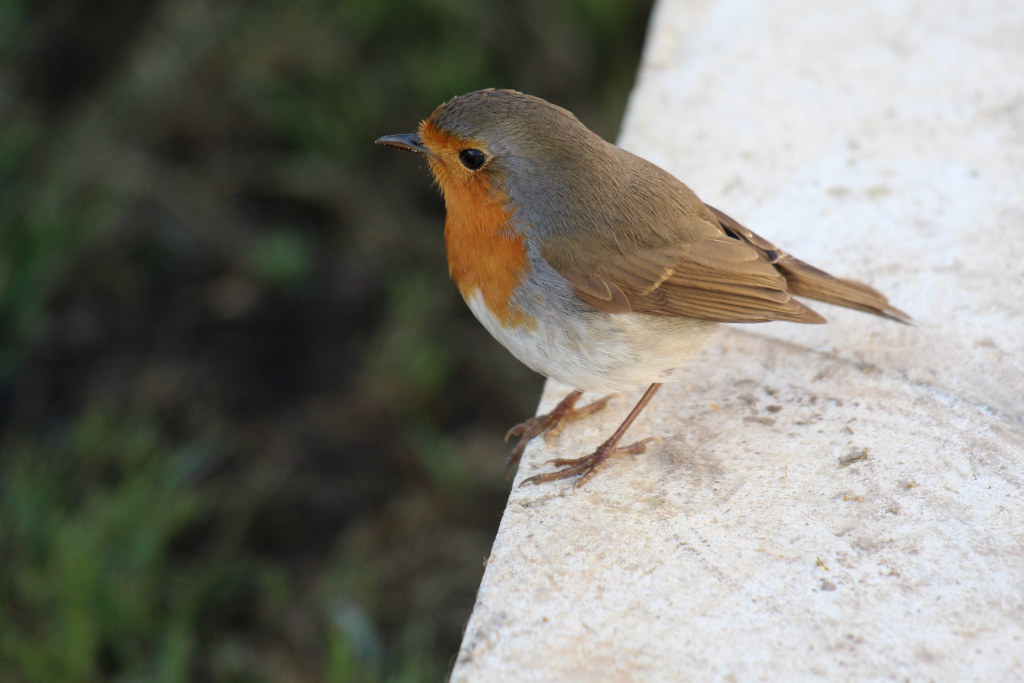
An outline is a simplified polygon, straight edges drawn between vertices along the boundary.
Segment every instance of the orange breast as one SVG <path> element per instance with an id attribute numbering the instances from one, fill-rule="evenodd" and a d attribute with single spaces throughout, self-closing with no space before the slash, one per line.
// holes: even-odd
<path id="1" fill-rule="evenodd" d="M 512 213 L 508 208 L 508 196 L 490 186 L 485 173 L 453 175 L 441 159 L 431 158 L 431 168 L 444 194 L 446 208 L 445 241 L 450 274 L 465 299 L 479 291 L 487 308 L 503 327 L 533 326 L 536 320 L 511 303 L 511 296 L 530 270 L 523 236 L 511 228 Z M 427 123 L 421 129 L 421 135 L 428 146 L 437 149 L 452 148 L 466 144 L 441 135 Z"/>
<path id="2" fill-rule="evenodd" d="M 522 237 L 509 226 L 511 214 L 506 207 L 507 199 L 500 193 L 490 191 L 482 181 L 445 193 L 447 213 L 445 228 L 446 248 L 450 272 L 463 297 L 467 298 L 478 290 L 490 312 L 506 327 L 516 327 L 533 322 L 532 318 L 510 303 L 510 298 L 530 269 Z"/>

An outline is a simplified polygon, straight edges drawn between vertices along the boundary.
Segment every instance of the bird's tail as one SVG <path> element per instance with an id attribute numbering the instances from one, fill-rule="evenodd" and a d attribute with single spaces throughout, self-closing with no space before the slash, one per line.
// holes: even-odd
<path id="1" fill-rule="evenodd" d="M 905 324 L 912 324 L 913 320 L 909 315 L 890 304 L 885 296 L 869 286 L 853 280 L 837 278 L 786 253 L 774 265 L 787 281 L 789 291 L 796 296 L 804 297 L 869 313 Z"/>
<path id="2" fill-rule="evenodd" d="M 788 291 L 794 295 L 862 311 L 905 324 L 913 324 L 913 320 L 909 315 L 890 304 L 885 296 L 876 290 L 860 282 L 835 277 L 790 255 L 750 230 L 723 212 L 706 205 L 717 218 L 723 229 L 759 250 L 787 281 Z"/>

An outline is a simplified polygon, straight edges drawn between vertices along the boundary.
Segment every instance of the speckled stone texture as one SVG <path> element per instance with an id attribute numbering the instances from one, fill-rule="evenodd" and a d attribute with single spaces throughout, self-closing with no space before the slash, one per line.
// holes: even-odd
<path id="1" fill-rule="evenodd" d="M 912 328 L 825 305 L 812 304 L 831 321 L 826 327 L 778 323 L 722 329 L 688 368 L 686 381 L 665 387 L 633 426 L 627 440 L 659 435 L 665 442 L 641 457 L 617 459 L 575 494 L 569 481 L 513 490 L 451 680 L 456 681 L 1024 681 L 1024 2 L 979 1 L 666 0 L 658 5 L 620 143 L 676 174 L 708 201 L 797 256 L 840 276 L 859 278 L 877 287 L 921 323 Z M 604 413 L 570 425 L 549 448 L 540 440 L 528 449 L 516 481 L 550 468 L 545 459 L 583 455 L 604 440 L 638 396 L 618 398 Z M 540 409 L 549 410 L 568 389 L 549 382 Z"/>

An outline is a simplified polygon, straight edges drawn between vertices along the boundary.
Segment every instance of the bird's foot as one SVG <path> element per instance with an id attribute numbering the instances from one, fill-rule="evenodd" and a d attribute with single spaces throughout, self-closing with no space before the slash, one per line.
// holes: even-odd
<path id="1" fill-rule="evenodd" d="M 625 455 L 638 455 L 646 452 L 648 444 L 662 441 L 657 437 L 651 437 L 623 447 L 617 447 L 612 439 L 602 444 L 593 454 L 575 459 L 555 459 L 546 462 L 562 469 L 552 472 L 536 475 L 523 481 L 520 485 L 535 484 L 559 480 L 579 475 L 574 485 L 574 490 L 593 477 L 603 466 L 609 458 Z"/>
<path id="2" fill-rule="evenodd" d="M 535 437 L 545 433 L 545 440 L 548 444 L 559 435 L 567 423 L 578 420 L 605 408 L 614 395 L 610 395 L 577 409 L 574 405 L 582 395 L 582 391 L 573 391 L 549 413 L 531 418 L 513 427 L 506 433 L 505 440 L 517 435 L 520 439 L 508 456 L 505 474 L 507 479 L 512 468 L 517 465 L 527 445 Z"/>

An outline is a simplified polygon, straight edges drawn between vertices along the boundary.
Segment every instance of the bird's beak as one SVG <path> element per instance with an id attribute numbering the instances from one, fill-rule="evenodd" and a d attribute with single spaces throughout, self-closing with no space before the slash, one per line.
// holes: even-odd
<path id="1" fill-rule="evenodd" d="M 416 153 L 427 153 L 428 151 L 418 134 L 398 134 L 396 135 L 387 135 L 376 140 L 376 144 L 388 146 Z"/>

